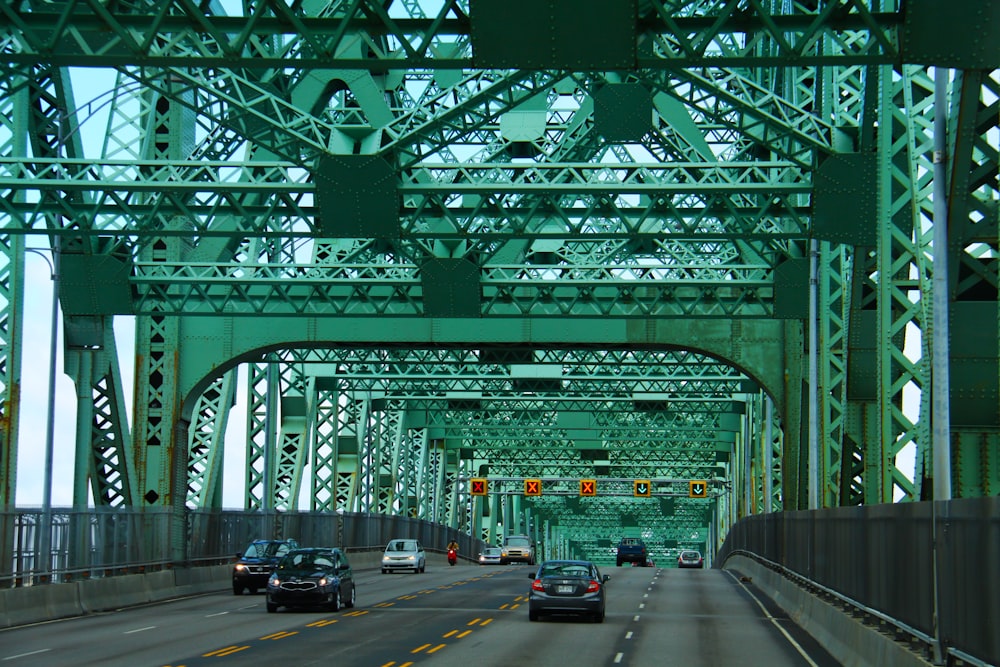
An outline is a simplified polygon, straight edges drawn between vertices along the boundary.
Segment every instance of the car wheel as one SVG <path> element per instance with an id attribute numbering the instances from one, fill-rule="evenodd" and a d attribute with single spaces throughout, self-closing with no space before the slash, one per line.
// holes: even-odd
<path id="1" fill-rule="evenodd" d="M 268 613 L 273 613 L 277 611 L 278 607 L 278 605 L 270 602 L 269 600 L 266 604 L 266 609 Z"/>
<path id="2" fill-rule="evenodd" d="M 340 592 L 339 588 L 331 595 L 327 605 L 329 610 L 332 612 L 336 612 L 340 610 Z"/>
<path id="3" fill-rule="evenodd" d="M 254 587 L 250 587 L 248 590 L 251 595 L 255 595 L 256 594 L 258 589 Z"/>
<path id="4" fill-rule="evenodd" d="M 356 587 L 352 585 L 351 587 L 351 591 L 349 600 L 345 603 L 345 607 L 350 608 L 355 607 L 356 601 Z"/>
<path id="5" fill-rule="evenodd" d="M 243 591 L 243 587 L 241 584 L 235 583 L 233 585 L 233 594 L 237 596 L 238 596 L 242 595 Z"/>
<path id="6" fill-rule="evenodd" d="M 622 561 L 619 560 L 615 562 L 617 567 L 621 567 L 622 565 Z"/>
<path id="7" fill-rule="evenodd" d="M 539 621 L 540 617 L 539 613 L 538 612 L 533 610 L 529 610 L 529 621 L 534 622 Z"/>
<path id="8" fill-rule="evenodd" d="M 382 574 L 387 574 L 387 570 L 384 568 L 382 568 L 381 571 Z"/>
<path id="9" fill-rule="evenodd" d="M 605 619 L 605 612 L 603 609 L 594 614 L 594 623 L 603 623 Z"/>

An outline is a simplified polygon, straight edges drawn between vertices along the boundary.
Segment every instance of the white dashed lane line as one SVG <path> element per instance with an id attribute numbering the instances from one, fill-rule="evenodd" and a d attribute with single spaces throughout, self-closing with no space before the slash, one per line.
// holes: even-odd
<path id="1" fill-rule="evenodd" d="M 6 661 L 10 661 L 33 656 L 50 651 L 50 649 L 42 649 L 40 650 L 34 651 L 21 654 L 13 655 L 5 657 L 1 660 Z"/>

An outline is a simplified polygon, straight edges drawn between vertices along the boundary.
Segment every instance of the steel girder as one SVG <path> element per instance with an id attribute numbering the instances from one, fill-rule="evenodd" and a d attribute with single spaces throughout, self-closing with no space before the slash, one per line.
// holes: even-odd
<path id="1" fill-rule="evenodd" d="M 410 2 L 402 14 L 371 0 L 353 3 L 304 2 L 294 8 L 275 2 L 258 3 L 239 16 L 220 16 L 190 2 L 132 2 L 113 13 L 97 0 L 60 3 L 27 2 L 3 6 L 0 39 L 5 61 L 28 64 L 47 59 L 61 66 L 117 67 L 143 60 L 151 67 L 212 67 L 224 61 L 234 69 L 285 69 L 292 58 L 299 70 L 338 68 L 382 72 L 401 69 L 474 70 L 486 66 L 474 53 L 475 30 L 493 16 L 489 12 L 497 3 L 481 3 L 479 16 L 460 0 L 438 2 L 434 15 L 425 15 L 424 3 Z M 901 22 L 898 12 L 880 12 L 864 0 L 843 0 L 825 5 L 821 10 L 805 11 L 806 3 L 793 12 L 754 2 L 752 13 L 734 2 L 710 1 L 644 2 L 641 17 L 636 17 L 637 3 L 623 3 L 641 23 L 632 29 L 653 43 L 636 54 L 632 65 L 639 69 L 661 68 L 803 66 L 843 61 L 896 62 L 900 56 L 896 30 Z M 362 57 L 353 54 L 351 46 L 361 35 L 368 50 Z M 824 53 L 814 50 L 817 42 L 829 42 L 834 47 Z"/>
<path id="2" fill-rule="evenodd" d="M 951 22 L 966 34 L 973 3 L 942 15 L 929 3 L 631 2 L 610 9 L 608 43 L 582 57 L 587 67 L 569 66 L 578 38 L 550 28 L 558 50 L 547 55 L 501 48 L 491 2 L 345 4 L 309 1 L 292 6 L 263 1 L 227 17 L 220 4 L 124 2 L 114 14 L 102 2 L 12 2 L 0 8 L 0 200 L 7 264 L 4 435 L 16 444 L 21 235 L 67 254 L 62 303 L 68 331 L 86 331 L 90 318 L 138 314 L 135 449 L 118 465 L 96 467 L 99 502 L 211 505 L 219 500 L 211 452 L 227 422 L 217 385 L 226 369 L 302 342 L 302 349 L 355 349 L 358 340 L 407 357 L 406 373 L 346 372 L 347 385 L 326 389 L 329 379 L 278 355 L 250 393 L 248 475 L 273 456 L 272 478 L 247 480 L 247 502 L 296 506 L 307 460 L 312 467 L 314 508 L 371 507 L 441 516 L 420 503 L 425 489 L 447 490 L 447 521 L 484 535 L 482 504 L 460 490 L 473 464 L 449 443 L 468 439 L 474 451 L 506 466 L 503 455 L 580 429 L 577 414 L 622 411 L 631 401 L 633 418 L 586 424 L 604 442 L 616 428 L 637 452 L 658 441 L 668 468 L 699 472 L 698 453 L 716 452 L 695 426 L 714 400 L 731 400 L 734 388 L 726 373 L 670 372 L 680 358 L 645 357 L 646 370 L 613 382 L 614 355 L 634 347 L 689 347 L 740 370 L 774 398 L 782 432 L 765 442 L 759 393 L 747 405 L 726 473 L 753 485 L 748 494 L 719 499 L 718 526 L 760 505 L 765 449 L 782 477 L 772 493 L 801 507 L 808 459 L 801 445 L 802 393 L 819 399 L 823 505 L 910 499 L 927 495 L 932 113 L 928 70 L 905 62 L 959 67 L 950 86 L 950 270 L 955 395 L 970 408 L 954 418 L 956 475 L 962 495 L 996 489 L 997 65 L 947 30 Z M 76 383 L 90 386 L 103 423 L 120 435 L 102 461 L 120 462 L 114 448 L 128 442 L 114 363 L 76 353 Z M 801 334 L 808 239 L 820 239 L 819 324 L 822 333 L 817 388 L 803 385 Z M 550 352 L 500 365 L 536 368 L 534 377 L 506 378 L 462 371 L 446 381 L 425 369 L 438 364 L 446 374 L 488 341 Z M 608 356 L 570 373 L 577 394 L 555 387 L 549 366 L 572 367 L 568 341 L 545 322 L 565 319 Z M 65 65 L 110 69 L 114 80 L 99 97 L 77 106 Z M 866 181 L 837 170 L 873 157 L 874 204 L 831 206 L 842 192 L 867 202 Z M 644 396 L 662 415 L 637 409 L 633 394 L 670 394 L 683 384 L 705 390 L 684 400 Z M 110 109 L 97 157 L 82 149 L 97 109 Z M 239 321 L 283 316 L 282 331 L 254 332 Z M 566 448 L 536 465 L 555 473 L 573 469 Z M 516 396 L 483 396 L 508 379 L 539 401 Z M 476 398 L 499 420 L 493 425 L 470 425 Z M 420 393 L 428 381 L 465 408 Z M 362 203 L 375 198 L 399 202 L 392 214 Z M 896 458 L 911 450 L 916 474 L 896 467 Z M 906 391 L 920 395 L 917 415 L 904 409 Z M 100 438 L 77 436 L 87 451 L 100 452 Z M 520 506 L 492 510 L 523 522 Z M 920 352 L 907 348 L 904 334 L 919 334 Z M 2 463 L 8 473 L 16 463 L 8 445 Z M 785 319 L 789 326 L 768 329 L 755 323 Z"/>

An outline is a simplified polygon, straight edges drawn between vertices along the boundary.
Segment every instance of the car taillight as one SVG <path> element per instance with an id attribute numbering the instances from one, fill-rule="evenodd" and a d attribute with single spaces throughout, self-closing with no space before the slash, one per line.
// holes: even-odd
<path id="1" fill-rule="evenodd" d="M 532 590 L 544 592 L 544 587 L 542 584 L 541 579 L 535 579 L 531 586 Z"/>
<path id="2" fill-rule="evenodd" d="M 587 592 L 592 593 L 598 592 L 600 589 L 600 585 L 596 580 L 591 580 L 588 585 Z"/>

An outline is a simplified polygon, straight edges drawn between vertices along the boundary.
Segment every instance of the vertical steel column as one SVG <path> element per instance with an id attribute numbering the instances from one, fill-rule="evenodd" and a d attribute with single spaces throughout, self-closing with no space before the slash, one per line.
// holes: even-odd
<path id="1" fill-rule="evenodd" d="M 275 507 L 274 496 L 276 491 L 275 484 L 275 455 L 277 435 L 276 427 L 277 421 L 277 407 L 280 394 L 279 375 L 275 360 L 273 358 L 266 368 L 266 378 L 267 390 L 265 400 L 266 411 L 264 440 L 263 483 L 261 502 L 263 510 L 267 513 Z"/>
<path id="2" fill-rule="evenodd" d="M 951 498 L 949 371 L 949 338 L 948 229 L 947 176 L 948 166 L 947 143 L 947 94 L 948 70 L 935 66 L 934 132 L 933 229 L 934 258 L 932 281 L 933 290 L 932 387 L 932 420 L 933 482 L 934 502 L 931 507 L 933 562 L 933 599 L 934 637 L 933 656 L 935 664 L 944 664 L 946 651 L 941 634 L 939 598 L 939 558 L 937 508 Z"/>
<path id="3" fill-rule="evenodd" d="M 770 396 L 765 396 L 765 430 L 763 460 L 763 495 L 764 505 L 763 510 L 766 515 L 772 512 L 772 468 L 773 464 L 772 425 L 772 414 L 773 406 Z"/>
<path id="4" fill-rule="evenodd" d="M 933 213 L 933 291 L 932 384 L 933 480 L 934 501 L 951 500 L 951 477 L 949 340 L 948 232 L 948 206 L 947 193 L 948 163 L 947 131 L 948 111 L 947 87 L 949 70 L 935 67 L 934 76 L 935 83 Z"/>
<path id="5" fill-rule="evenodd" d="M 818 285 L 818 242 L 814 237 L 810 240 L 809 259 L 810 263 L 809 292 L 809 320 L 808 327 L 809 347 L 808 412 L 808 508 L 814 510 L 820 508 L 820 496 L 821 480 L 819 442 L 819 422 L 817 396 L 818 380 L 818 338 L 817 315 Z"/>

